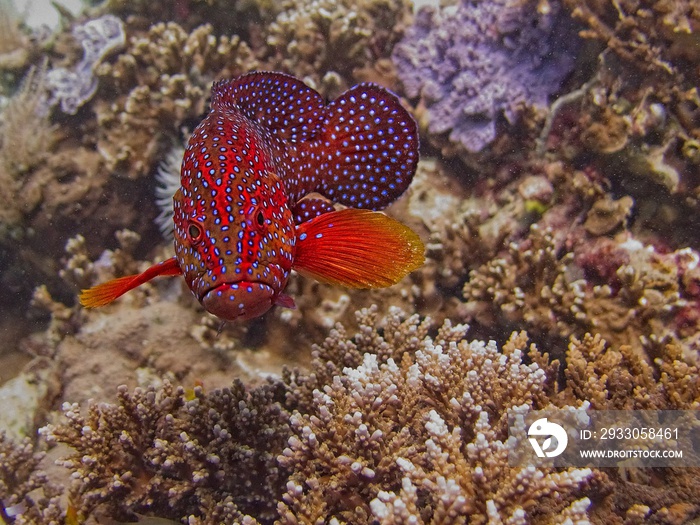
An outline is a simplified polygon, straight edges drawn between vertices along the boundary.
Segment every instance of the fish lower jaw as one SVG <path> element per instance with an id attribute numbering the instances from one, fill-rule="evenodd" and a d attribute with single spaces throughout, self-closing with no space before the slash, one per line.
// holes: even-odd
<path id="1" fill-rule="evenodd" d="M 268 284 L 263 282 L 249 281 L 236 281 L 218 285 L 205 292 L 200 301 L 208 312 L 224 320 L 230 321 L 237 320 L 246 320 L 260 316 L 269 310 L 276 303 L 276 298 L 279 293 Z"/>

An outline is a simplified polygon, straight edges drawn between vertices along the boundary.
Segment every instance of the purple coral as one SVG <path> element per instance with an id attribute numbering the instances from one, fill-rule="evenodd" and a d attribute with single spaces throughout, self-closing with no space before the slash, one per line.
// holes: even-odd
<path id="1" fill-rule="evenodd" d="M 495 122 L 501 113 L 513 124 L 522 105 L 545 106 L 549 96 L 558 90 L 563 79 L 573 68 L 578 41 L 574 24 L 558 2 L 550 0 L 544 9 L 535 2 L 524 0 L 491 0 L 477 1 L 461 0 L 458 5 L 441 8 L 424 7 L 417 14 L 414 24 L 394 50 L 393 60 L 408 97 L 421 96 L 427 109 L 429 131 L 438 134 L 450 131 L 449 139 L 472 152 L 479 152 L 496 137 Z"/>

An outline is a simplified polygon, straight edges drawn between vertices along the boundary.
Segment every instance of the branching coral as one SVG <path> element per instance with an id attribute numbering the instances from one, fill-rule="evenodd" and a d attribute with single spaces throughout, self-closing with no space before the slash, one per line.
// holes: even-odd
<path id="1" fill-rule="evenodd" d="M 79 406 L 67 404 L 62 408 L 68 420 L 64 425 L 46 427 L 45 432 L 50 439 L 70 444 L 76 452 L 62 463 L 75 472 L 71 498 L 81 515 L 88 516 L 98 507 L 112 516 L 129 517 L 134 511 L 179 519 L 192 515 L 191 523 L 230 523 L 251 513 L 265 521 L 271 516 L 285 476 L 285 471 L 276 464 L 275 457 L 281 450 L 288 436 L 287 416 L 278 402 L 282 393 L 280 386 L 271 384 L 247 391 L 239 381 L 230 388 L 206 394 L 197 386 L 191 395 L 167 383 L 160 389 L 138 390 L 129 395 L 125 386 L 119 390 L 119 403 L 115 405 L 92 405 L 82 414 Z"/>
<path id="2" fill-rule="evenodd" d="M 570 523 L 569 519 L 637 523 L 640 515 L 665 524 L 678 523 L 671 515 L 691 516 L 700 511 L 700 497 L 692 469 L 668 469 L 654 474 L 667 488 L 654 487 L 647 470 L 640 471 L 633 483 L 611 470 L 508 467 L 508 454 L 514 442 L 508 439 L 508 412 L 573 406 L 580 410 L 633 408 L 696 409 L 700 400 L 698 370 L 674 345 L 665 348 L 652 366 L 630 349 L 609 346 L 599 336 L 572 337 L 562 376 L 559 362 L 529 343 L 525 333 L 514 333 L 499 350 L 495 342 L 467 341 L 467 327 L 446 322 L 436 331 L 429 320 L 396 309 L 380 320 L 375 307 L 357 312 L 358 331 L 351 337 L 341 324 L 313 351 L 312 372 L 287 371 L 282 380 L 251 389 L 236 381 L 231 388 L 206 392 L 200 386 L 188 391 L 166 382 L 132 393 L 120 386 L 117 404 L 63 404 L 64 420 L 47 426 L 42 434 L 73 447 L 69 457 L 61 462 L 73 478 L 68 495 L 77 519 L 108 517 L 126 519 L 138 513 L 197 523 L 353 523 L 412 524 L 493 523 L 530 524 Z"/>
<path id="3" fill-rule="evenodd" d="M 4 433 L 0 433 L 0 519 L 5 523 L 12 523 L 18 525 L 29 525 L 39 523 L 62 523 L 63 513 L 60 501 L 61 488 L 50 482 L 47 475 L 40 467 L 44 454 L 35 450 L 29 439 L 25 439 L 20 443 L 15 443 L 8 439 Z"/>
<path id="4" fill-rule="evenodd" d="M 686 285 L 680 278 L 688 264 L 695 270 L 697 264 L 686 260 L 687 250 L 681 250 L 672 254 L 661 254 L 631 238 L 620 242 L 582 243 L 572 251 L 559 252 L 550 231 L 541 231 L 535 224 L 529 239 L 511 244 L 507 253 L 493 259 L 472 272 L 463 290 L 466 301 L 465 317 L 493 327 L 514 322 L 523 323 L 535 334 L 567 338 L 573 334 L 595 331 L 611 342 L 630 345 L 638 351 L 651 350 L 650 337 L 656 341 L 674 337 L 677 324 L 687 322 L 696 327 L 695 321 L 687 315 L 687 307 L 696 301 L 693 278 Z M 694 337 L 681 334 L 681 338 L 690 350 L 697 344 Z M 692 254 L 691 259 L 697 259 L 697 254 Z"/>
<path id="5" fill-rule="evenodd" d="M 95 107 L 100 128 L 98 147 L 106 161 L 109 169 L 131 178 L 135 178 L 149 172 L 154 166 L 161 135 L 152 133 L 155 128 L 174 137 L 179 134 L 181 125 L 188 119 L 196 119 L 204 112 L 211 81 L 219 77 L 232 77 L 256 68 L 257 63 L 249 47 L 238 37 L 214 36 L 211 25 L 203 25 L 189 33 L 175 22 L 154 24 L 145 35 L 132 38 L 125 52 L 120 55 L 114 64 L 103 64 L 95 70 L 107 90 L 117 93 L 117 100 L 99 100 Z"/>
<path id="6" fill-rule="evenodd" d="M 415 317 L 406 319 L 399 310 L 389 315 L 380 334 L 372 310 L 359 313 L 360 333 L 348 340 L 340 327 L 315 353 L 313 368 L 320 372 L 309 380 L 317 386 L 309 403 L 305 396 L 300 400 L 304 410 L 292 413 L 291 423 L 294 434 L 279 461 L 292 472 L 283 503 L 279 505 L 281 523 L 320 522 L 355 523 L 435 523 L 485 522 L 489 519 L 525 523 L 534 501 L 554 501 L 548 519 L 556 524 L 555 515 L 573 502 L 592 473 L 586 469 L 561 472 L 507 467 L 507 410 L 522 406 L 539 407 L 547 404 L 548 374 L 536 364 L 526 365 L 522 362 L 527 339 L 522 335 L 513 336 L 500 353 L 494 344 L 464 341 L 465 326 L 445 323 L 433 339 L 425 335 L 428 324 Z M 355 364 L 363 351 L 374 349 L 373 353 L 365 353 L 360 364 Z M 331 382 L 322 379 L 328 372 L 334 374 Z M 341 374 L 334 372 L 345 364 Z"/>
<path id="7" fill-rule="evenodd" d="M 581 34 L 585 37 L 603 40 L 612 51 L 644 70 L 655 73 L 660 71 L 669 74 L 676 74 L 680 72 L 673 60 L 679 58 L 689 58 L 697 60 L 697 53 L 687 48 L 697 44 L 700 16 L 696 0 L 682 0 L 673 2 L 666 0 L 646 0 L 639 2 L 624 0 L 612 3 L 588 2 L 577 2 L 573 0 L 563 0 L 571 8 L 574 16 L 587 24 L 588 29 Z"/>
<path id="8" fill-rule="evenodd" d="M 347 82 L 351 81 L 356 69 L 374 64 L 380 58 L 388 59 L 393 46 L 400 36 L 406 19 L 410 11 L 409 3 L 404 0 L 365 0 L 361 2 L 322 0 L 290 1 L 266 31 L 266 43 L 265 58 L 273 68 L 291 72 L 301 77 L 308 77 L 323 89 L 323 79 L 330 73 L 338 74 Z"/>
<path id="9" fill-rule="evenodd" d="M 697 198 L 700 193 L 697 177 L 700 101 L 698 91 L 700 55 L 697 51 L 699 42 L 700 14 L 696 0 L 657 0 L 601 2 L 565 0 L 564 4 L 571 9 L 572 16 L 586 27 L 580 33 L 583 37 L 600 42 L 602 51 L 596 73 L 584 89 L 576 92 L 581 106 L 576 116 L 565 110 L 554 134 L 566 138 L 557 153 L 569 155 L 573 152 L 591 163 L 591 152 L 596 153 L 594 162 L 616 184 L 621 184 L 635 197 L 661 201 L 655 206 L 660 207 L 667 201 L 666 207 L 681 209 L 680 216 L 689 217 L 688 223 L 697 222 Z M 686 224 L 674 224 L 667 227 L 670 232 L 686 229 Z M 653 213 L 658 217 L 664 217 L 663 213 Z"/>
<path id="10" fill-rule="evenodd" d="M 439 9 L 423 8 L 417 15 L 415 23 L 394 50 L 393 60 L 409 97 L 419 97 L 427 112 L 428 130 L 435 135 L 449 133 L 449 140 L 471 152 L 479 152 L 496 137 L 496 121 L 502 114 L 513 124 L 523 106 L 546 106 L 548 96 L 559 90 L 561 81 L 572 69 L 576 37 L 568 16 L 558 2 L 546 2 L 546 9 L 538 8 L 538 1 L 493 0 L 479 3 L 462 1 L 455 6 Z"/>
<path id="11" fill-rule="evenodd" d="M 76 290 L 92 286 L 95 282 L 137 272 L 138 268 L 132 256 L 134 249 L 140 240 L 140 236 L 131 230 L 120 230 L 114 234 L 119 244 L 118 250 L 107 250 L 100 255 L 100 259 L 94 263 L 90 260 L 85 239 L 82 235 L 78 235 L 68 240 L 65 249 L 68 256 L 63 269 L 59 270 L 59 276 L 66 282 L 73 285 Z"/>

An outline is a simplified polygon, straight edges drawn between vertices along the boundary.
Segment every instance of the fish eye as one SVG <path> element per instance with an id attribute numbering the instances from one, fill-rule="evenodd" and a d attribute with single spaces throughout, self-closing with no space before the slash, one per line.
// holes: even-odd
<path id="1" fill-rule="evenodd" d="M 202 234 L 202 230 L 200 226 L 194 223 L 190 223 L 189 227 L 188 228 L 188 234 L 192 242 L 198 242 L 201 238 Z"/>
<path id="2" fill-rule="evenodd" d="M 263 226 L 264 222 L 264 216 L 262 212 L 260 211 L 257 212 L 256 219 L 257 223 L 259 226 Z"/>

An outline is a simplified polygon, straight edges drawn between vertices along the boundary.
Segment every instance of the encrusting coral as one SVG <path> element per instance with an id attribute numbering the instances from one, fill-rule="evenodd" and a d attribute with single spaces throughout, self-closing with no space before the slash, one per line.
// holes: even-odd
<path id="1" fill-rule="evenodd" d="M 502 114 L 513 125 L 521 110 L 529 106 L 546 107 L 548 96 L 558 91 L 565 76 L 572 70 L 577 39 L 572 22 L 558 1 L 543 2 L 514 0 L 491 0 L 477 3 L 461 1 L 456 5 L 438 9 L 424 7 L 417 13 L 415 22 L 393 52 L 393 60 L 408 97 L 420 97 L 428 129 L 433 136 L 447 135 L 450 142 L 472 153 L 482 151 L 496 136 L 496 122 Z"/>

